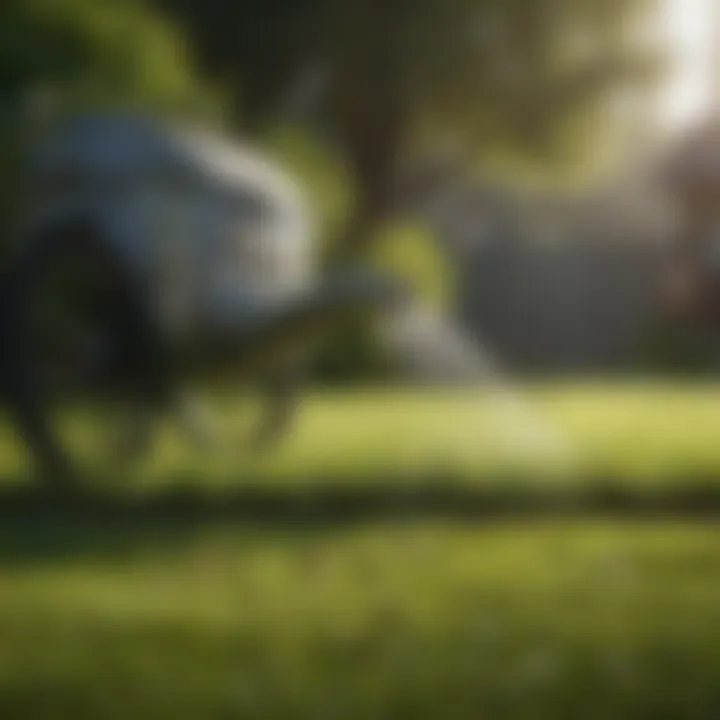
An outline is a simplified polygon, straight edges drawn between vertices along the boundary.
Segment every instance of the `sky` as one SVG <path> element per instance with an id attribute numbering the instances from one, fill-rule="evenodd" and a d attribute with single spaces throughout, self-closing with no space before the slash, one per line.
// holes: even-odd
<path id="1" fill-rule="evenodd" d="M 713 5 L 720 0 L 662 0 L 665 5 L 662 30 L 669 44 L 673 64 L 663 101 L 662 116 L 663 123 L 671 130 L 686 126 L 699 118 L 708 107 L 711 97 L 712 51 L 715 16 Z"/>

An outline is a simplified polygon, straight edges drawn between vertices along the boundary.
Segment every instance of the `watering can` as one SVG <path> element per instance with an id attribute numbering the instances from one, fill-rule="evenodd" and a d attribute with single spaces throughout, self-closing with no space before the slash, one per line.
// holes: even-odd
<path id="1" fill-rule="evenodd" d="M 116 462 L 147 453 L 159 418 L 173 413 L 195 439 L 204 433 L 183 393 L 188 376 L 219 364 L 241 378 L 252 377 L 263 389 L 268 404 L 255 434 L 260 443 L 282 436 L 289 422 L 302 368 L 319 341 L 350 316 L 371 314 L 397 301 L 404 291 L 395 281 L 359 268 L 321 278 L 314 261 L 312 220 L 299 188 L 282 170 L 257 151 L 201 129 L 135 115 L 99 114 L 76 118 L 54 131 L 38 146 L 29 163 L 29 206 L 21 239 L 5 272 L 2 289 L 3 385 L 14 423 L 45 479 L 62 483 L 86 470 L 76 442 L 81 435 L 96 455 L 101 442 L 87 439 L 88 428 L 105 431 Z M 85 430 L 73 430 L 73 422 L 64 416 L 72 405 Z"/>

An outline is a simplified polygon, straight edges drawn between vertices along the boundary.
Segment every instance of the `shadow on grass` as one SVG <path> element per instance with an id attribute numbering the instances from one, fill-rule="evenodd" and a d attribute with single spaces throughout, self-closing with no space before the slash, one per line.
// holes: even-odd
<path id="1" fill-rule="evenodd" d="M 413 479 L 373 478 L 364 483 L 326 480 L 299 485 L 268 484 L 243 478 L 236 487 L 209 488 L 203 478 L 179 475 L 168 479 L 161 487 L 127 491 L 119 484 L 77 486 L 66 489 L 51 489 L 29 479 L 11 478 L 0 484 L 0 521 L 21 517 L 64 517 L 82 519 L 228 521 L 305 526 L 310 525 L 329 526 L 346 523 L 410 519 L 484 519 L 563 515 L 611 515 L 635 517 L 720 517 L 720 483 L 717 478 L 694 475 L 685 482 L 643 483 L 605 477 L 565 483 L 545 483 L 526 477 L 512 477 L 473 484 L 438 475 Z"/>
<path id="2" fill-rule="evenodd" d="M 627 482 L 608 480 L 583 481 L 577 484 L 545 485 L 520 479 L 474 485 L 456 483 L 447 478 L 400 482 L 390 477 L 385 483 L 378 478 L 367 484 L 333 482 L 293 487 L 244 482 L 240 488 L 205 489 L 201 478 L 182 476 L 160 488 L 129 492 L 116 488 L 79 487 L 63 490 L 49 489 L 28 481 L 13 480 L 0 488 L 0 520 L 53 518 L 142 521 L 231 521 L 303 527 L 318 527 L 359 522 L 403 520 L 478 520 L 504 518 L 605 515 L 631 518 L 720 517 L 720 483 L 715 479 L 694 478 L 685 483 L 635 485 Z"/>
<path id="3" fill-rule="evenodd" d="M 473 486 L 455 484 L 448 480 L 399 484 L 392 480 L 364 485 L 327 484 L 295 488 L 254 485 L 222 490 L 203 490 L 199 479 L 184 477 L 165 488 L 138 492 L 84 488 L 54 493 L 28 482 L 15 481 L 0 488 L 0 565 L 83 556 L 123 556 L 147 548 L 178 545 L 191 540 L 202 532 L 219 527 L 295 534 L 321 534 L 361 525 L 412 521 L 472 523 L 492 525 L 527 521 L 600 519 L 716 521 L 720 516 L 720 484 L 715 480 L 694 480 L 685 485 L 635 487 L 618 482 L 602 481 L 554 487 L 515 482 Z"/>

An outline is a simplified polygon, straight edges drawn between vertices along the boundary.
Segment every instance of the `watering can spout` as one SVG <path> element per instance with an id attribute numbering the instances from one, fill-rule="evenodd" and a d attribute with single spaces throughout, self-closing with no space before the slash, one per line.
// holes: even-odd
<path id="1" fill-rule="evenodd" d="M 395 278 L 367 271 L 353 270 L 338 273 L 311 290 L 275 305 L 259 310 L 245 320 L 235 332 L 219 334 L 217 340 L 223 347 L 218 349 L 215 342 L 203 343 L 203 348 L 211 348 L 221 356 L 229 358 L 237 370 L 266 370 L 276 364 L 283 365 L 291 358 L 304 355 L 326 337 L 346 323 L 358 319 L 371 320 L 405 301 L 410 295 L 408 288 Z"/>

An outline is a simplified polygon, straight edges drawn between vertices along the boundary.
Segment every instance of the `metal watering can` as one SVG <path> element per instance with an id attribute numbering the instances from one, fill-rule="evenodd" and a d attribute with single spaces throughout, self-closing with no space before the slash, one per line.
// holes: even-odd
<path id="1" fill-rule="evenodd" d="M 388 306 L 404 293 L 395 281 L 358 269 L 320 280 L 313 261 L 312 224 L 303 198 L 292 180 L 260 154 L 197 129 L 184 128 L 145 117 L 109 114 L 79 117 L 57 130 L 34 153 L 29 170 L 31 199 L 26 230 L 6 273 L 2 288 L 3 376 L 7 403 L 20 434 L 46 479 L 62 483 L 92 466 L 76 447 L 89 446 L 95 460 L 113 463 L 140 456 L 149 449 L 158 418 L 173 413 L 197 440 L 204 431 L 184 397 L 185 380 L 194 370 L 222 363 L 239 375 L 255 378 L 264 389 L 268 406 L 255 435 L 259 443 L 281 436 L 289 421 L 300 370 L 317 341 L 353 314 L 366 314 Z M 105 432 L 103 440 L 89 439 L 89 429 Z"/>

